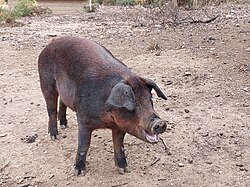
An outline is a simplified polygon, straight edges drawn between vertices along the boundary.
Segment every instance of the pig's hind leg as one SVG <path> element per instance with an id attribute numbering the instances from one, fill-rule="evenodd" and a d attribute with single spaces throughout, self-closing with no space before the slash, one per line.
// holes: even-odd
<path id="1" fill-rule="evenodd" d="M 60 122 L 60 125 L 61 129 L 65 129 L 67 127 L 67 123 L 66 114 L 67 106 L 63 103 L 61 99 L 60 98 L 59 105 L 58 118 Z"/>
<path id="2" fill-rule="evenodd" d="M 54 78 L 49 74 L 41 72 L 40 74 L 41 86 L 42 91 L 46 102 L 47 110 L 49 118 L 48 129 L 48 133 L 49 131 L 52 140 L 55 140 L 57 135 L 58 135 L 57 122 L 57 108 L 58 96 L 58 92 L 56 86 L 56 82 Z"/>

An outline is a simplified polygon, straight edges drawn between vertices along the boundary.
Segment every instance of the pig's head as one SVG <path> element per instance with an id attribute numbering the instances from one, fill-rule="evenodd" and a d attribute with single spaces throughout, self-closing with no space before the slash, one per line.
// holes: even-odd
<path id="1" fill-rule="evenodd" d="M 166 125 L 165 121 L 161 120 L 155 111 L 153 107 L 152 97 L 151 90 L 154 89 L 158 96 L 166 100 L 167 98 L 156 84 L 155 82 L 149 79 L 145 79 L 140 77 L 134 77 L 128 80 L 117 83 L 112 89 L 107 102 L 112 108 L 111 113 L 113 119 L 120 129 L 140 139 L 150 143 L 155 143 L 159 141 L 159 134 L 163 133 L 166 129 Z"/>

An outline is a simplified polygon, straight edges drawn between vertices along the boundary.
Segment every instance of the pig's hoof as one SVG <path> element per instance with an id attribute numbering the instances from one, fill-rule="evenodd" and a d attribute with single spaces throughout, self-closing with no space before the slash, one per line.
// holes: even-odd
<path id="1" fill-rule="evenodd" d="M 76 176 L 81 176 L 79 175 L 84 176 L 85 176 L 87 172 L 86 170 L 81 170 L 75 169 L 74 172 L 75 177 Z"/>
<path id="2" fill-rule="evenodd" d="M 67 125 L 68 123 L 66 119 L 60 119 L 60 128 L 63 129 L 67 128 L 68 126 Z"/>
<path id="3" fill-rule="evenodd" d="M 57 139 L 56 136 L 56 135 L 52 136 L 51 135 L 51 140 L 54 141 Z"/>
<path id="4" fill-rule="evenodd" d="M 118 168 L 118 170 L 119 174 L 124 175 L 125 173 L 125 172 L 124 168 Z"/>
<path id="5" fill-rule="evenodd" d="M 124 175 L 126 173 L 124 172 L 129 173 L 130 173 L 130 169 L 127 167 L 123 168 L 118 168 L 118 170 L 119 174 Z"/>
<path id="6" fill-rule="evenodd" d="M 66 129 L 67 125 L 65 124 L 61 125 L 60 124 L 61 129 Z"/>

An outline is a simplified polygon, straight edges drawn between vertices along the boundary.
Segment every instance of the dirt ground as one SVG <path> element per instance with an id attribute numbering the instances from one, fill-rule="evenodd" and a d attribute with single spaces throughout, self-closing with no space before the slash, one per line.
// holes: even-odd
<path id="1" fill-rule="evenodd" d="M 135 187 L 153 186 L 162 187 L 250 187 L 250 7 L 248 3 L 241 5 L 222 5 L 218 7 L 205 7 L 200 10 L 186 11 L 180 10 L 177 21 L 172 13 L 159 13 L 155 10 L 141 7 L 99 7 L 95 13 L 78 12 L 34 17 L 21 19 L 13 26 L 4 25 L 0 27 L 0 111 L 0 186 L 38 187 L 57 186 L 99 186 L 116 187 L 120 186 Z M 170 150 L 166 151 L 162 142 L 155 145 L 148 144 L 129 135 L 125 139 L 126 153 L 131 172 L 124 175 L 119 175 L 113 161 L 113 148 L 110 130 L 98 130 L 93 133 L 92 140 L 87 159 L 87 172 L 86 176 L 73 177 L 72 172 L 77 146 L 77 127 L 75 113 L 68 109 L 69 128 L 60 131 L 59 141 L 51 141 L 47 131 L 47 125 L 48 119 L 44 101 L 40 88 L 37 69 L 37 59 L 40 52 L 51 39 L 67 35 L 79 36 L 88 38 L 98 42 L 107 47 L 115 56 L 126 64 L 135 72 L 142 76 L 148 77 L 156 81 L 168 97 L 167 101 L 156 98 L 155 92 L 153 98 L 156 110 L 168 123 L 167 132 L 161 135 Z M 207 15 L 211 17 L 219 15 L 214 21 L 205 22 L 210 19 Z"/>

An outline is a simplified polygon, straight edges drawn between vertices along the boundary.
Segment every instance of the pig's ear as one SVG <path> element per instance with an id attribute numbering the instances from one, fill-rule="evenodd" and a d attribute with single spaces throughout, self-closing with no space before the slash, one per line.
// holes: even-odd
<path id="1" fill-rule="evenodd" d="M 110 105 L 120 108 L 125 108 L 129 110 L 129 111 L 133 111 L 135 109 L 135 105 L 136 106 L 134 93 L 132 89 L 129 85 L 127 85 L 122 82 L 117 84 L 116 84 L 112 89 L 111 93 L 107 101 Z"/>
<path id="2" fill-rule="evenodd" d="M 159 98 L 160 97 L 164 99 L 167 100 L 167 98 L 157 85 L 153 80 L 145 78 L 142 78 L 143 81 L 152 89 L 153 88 L 156 92 Z"/>

